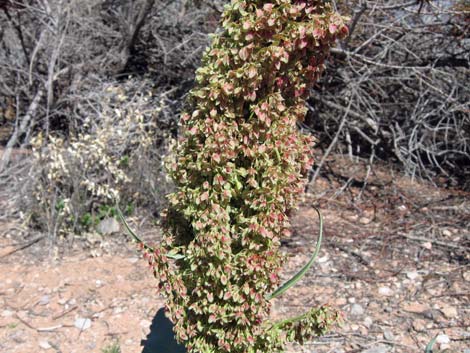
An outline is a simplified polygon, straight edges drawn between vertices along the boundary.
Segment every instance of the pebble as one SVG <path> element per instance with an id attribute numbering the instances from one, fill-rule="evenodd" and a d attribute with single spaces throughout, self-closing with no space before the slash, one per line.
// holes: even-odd
<path id="1" fill-rule="evenodd" d="M 446 318 L 450 319 L 454 318 L 458 316 L 458 312 L 456 308 L 451 306 L 445 305 L 447 306 L 442 307 L 441 312 L 442 310 L 442 312 Z"/>
<path id="2" fill-rule="evenodd" d="M 389 296 L 393 295 L 393 292 L 391 288 L 387 287 L 380 287 L 378 291 L 379 294 L 383 296 Z"/>
<path id="3" fill-rule="evenodd" d="M 390 348 L 388 346 L 382 345 L 378 345 L 380 346 L 370 348 L 366 350 L 361 351 L 361 353 L 385 353 L 389 352 Z"/>
<path id="4" fill-rule="evenodd" d="M 430 306 L 421 303 L 415 302 L 411 302 L 413 303 L 407 303 L 402 306 L 405 311 L 413 313 L 423 313 L 431 308 L 428 307 Z"/>
<path id="5" fill-rule="evenodd" d="M 79 329 L 83 331 L 86 330 L 91 327 L 91 320 L 87 318 L 77 318 L 75 321 L 74 326 Z"/>
<path id="6" fill-rule="evenodd" d="M 384 329 L 383 334 L 385 339 L 389 341 L 394 341 L 395 339 L 395 337 L 393 333 L 390 329 Z"/>
<path id="7" fill-rule="evenodd" d="M 123 307 L 118 306 L 114 308 L 113 311 L 113 315 L 117 315 L 122 313 L 126 311 L 127 309 L 124 307 Z"/>
<path id="8" fill-rule="evenodd" d="M 93 245 L 102 242 L 103 238 L 101 235 L 95 232 L 90 232 L 92 233 L 87 233 L 86 232 L 85 237 L 89 243 Z"/>
<path id="9" fill-rule="evenodd" d="M 421 244 L 422 247 L 428 250 L 431 250 L 432 248 L 432 243 L 430 242 L 425 242 Z"/>
<path id="10" fill-rule="evenodd" d="M 50 300 L 50 297 L 47 295 L 43 295 L 45 296 L 42 296 L 38 303 L 40 305 L 45 305 L 49 304 Z"/>
<path id="11" fill-rule="evenodd" d="M 354 316 L 360 316 L 364 314 L 364 309 L 361 305 L 357 304 L 353 304 L 351 308 L 351 315 Z"/>
<path id="12" fill-rule="evenodd" d="M 49 350 L 48 349 L 52 348 L 52 347 L 49 343 L 48 341 L 39 341 L 39 347 L 45 350 Z"/>
<path id="13" fill-rule="evenodd" d="M 428 310 L 423 313 L 425 318 L 429 319 L 430 320 L 438 320 L 440 314 L 438 310 Z"/>
<path id="14" fill-rule="evenodd" d="M 413 321 L 412 325 L 415 331 L 424 331 L 426 327 L 426 322 L 423 320 L 418 319 Z"/>
<path id="15" fill-rule="evenodd" d="M 107 235 L 115 233 L 118 233 L 120 230 L 120 223 L 114 218 L 108 218 L 104 219 L 98 224 L 97 229 L 98 232 L 103 235 Z"/>
<path id="16" fill-rule="evenodd" d="M 67 299 L 66 298 L 62 298 L 58 300 L 58 303 L 61 305 L 65 305 L 67 303 Z"/>
<path id="17" fill-rule="evenodd" d="M 409 271 L 411 272 L 407 272 L 406 275 L 408 279 L 413 280 L 419 277 L 419 276 L 418 272 L 414 271 Z"/>
<path id="18" fill-rule="evenodd" d="M 466 271 L 468 272 L 464 272 L 463 275 L 464 280 L 470 282 L 470 271 Z M 470 349 L 469 348 L 469 353 L 470 353 Z"/>
<path id="19" fill-rule="evenodd" d="M 450 230 L 446 229 L 444 229 L 442 233 L 444 236 L 448 237 L 452 235 L 452 232 Z"/>
<path id="20" fill-rule="evenodd" d="M 373 319 L 370 317 L 366 317 L 364 320 L 364 325 L 368 328 L 370 328 L 371 327 L 373 323 Z"/>
<path id="21" fill-rule="evenodd" d="M 436 341 L 437 343 L 442 345 L 443 344 L 448 344 L 450 343 L 450 339 L 447 335 L 443 334 L 441 334 L 437 336 Z"/>
<path id="22" fill-rule="evenodd" d="M 9 317 L 13 316 L 14 313 L 12 311 L 8 310 L 3 310 L 1 316 L 4 317 Z"/>

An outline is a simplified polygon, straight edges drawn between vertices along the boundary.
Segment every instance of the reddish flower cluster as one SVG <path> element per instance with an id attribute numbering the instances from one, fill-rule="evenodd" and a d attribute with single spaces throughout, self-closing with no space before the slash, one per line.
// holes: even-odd
<path id="1" fill-rule="evenodd" d="M 304 187 L 306 173 L 313 163 L 311 137 L 300 134 L 295 124 L 306 114 L 305 101 L 312 83 L 320 76 L 330 45 L 348 33 L 341 17 L 335 13 L 327 2 L 316 0 L 275 0 L 271 1 L 233 0 L 223 13 L 223 30 L 213 36 L 211 47 L 205 53 L 202 66 L 196 73 L 197 84 L 190 94 L 190 109 L 181 118 L 184 134 L 177 147 L 175 161 L 169 166 L 169 174 L 176 183 L 177 191 L 169 197 L 170 205 L 165 220 L 166 238 L 159 248 L 149 256 L 160 286 L 168 301 L 167 308 L 175 327 L 176 337 L 185 344 L 189 353 L 216 352 L 276 352 L 281 350 L 285 340 L 307 338 L 323 332 L 332 319 L 327 310 L 313 311 L 295 324 L 274 325 L 266 321 L 271 305 L 266 298 L 279 284 L 279 271 L 284 260 L 279 251 L 280 237 L 289 231 L 288 211 L 295 206 Z M 164 256 L 165 251 L 185 256 L 173 262 Z"/>

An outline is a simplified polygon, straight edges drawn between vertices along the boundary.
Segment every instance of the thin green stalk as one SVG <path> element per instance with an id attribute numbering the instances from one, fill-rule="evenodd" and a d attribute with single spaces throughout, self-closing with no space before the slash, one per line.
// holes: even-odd
<path id="1" fill-rule="evenodd" d="M 130 227 L 126 221 L 119 207 L 116 204 L 116 208 L 118 217 L 126 229 L 129 234 L 133 239 L 135 241 L 140 245 L 146 250 L 150 252 L 154 252 L 154 248 L 151 247 L 144 242 Z M 186 256 L 179 254 L 166 253 L 165 256 L 171 259 L 173 259 L 177 260 L 182 259 Z"/>
<path id="2" fill-rule="evenodd" d="M 281 295 L 297 283 L 306 273 L 311 267 L 315 261 L 320 251 L 323 234 L 323 219 L 321 214 L 319 210 L 315 207 L 313 207 L 317 213 L 319 218 L 319 237 L 317 242 L 315 251 L 308 263 L 295 275 L 293 277 L 272 293 L 265 298 L 268 300 L 275 298 Z"/>

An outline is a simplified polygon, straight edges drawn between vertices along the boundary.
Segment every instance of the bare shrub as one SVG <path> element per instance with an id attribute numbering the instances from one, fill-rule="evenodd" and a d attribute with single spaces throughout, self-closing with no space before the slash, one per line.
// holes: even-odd
<path id="1" fill-rule="evenodd" d="M 169 142 L 168 137 L 176 134 L 177 127 L 176 114 L 180 109 L 180 98 L 190 87 L 180 88 L 186 80 L 184 70 L 172 73 L 175 60 L 192 51 L 194 45 L 204 47 L 208 37 L 201 33 L 200 43 L 194 43 L 192 35 L 213 6 L 202 6 L 184 1 L 171 2 L 167 1 L 139 0 L 132 2 L 116 0 L 77 0 L 67 1 L 51 0 L 41 2 L 31 1 L 8 1 L 0 7 L 0 112 L 0 139 L 5 140 L 6 148 L 0 159 L 0 181 L 12 189 L 21 188 L 21 201 L 12 195 L 21 207 L 25 204 L 29 214 L 36 214 L 37 223 L 54 235 L 61 229 L 81 230 L 78 221 L 83 213 L 94 213 L 101 203 L 111 203 L 111 197 L 97 198 L 96 191 L 83 191 L 75 179 L 88 179 L 92 182 L 108 184 L 110 192 L 132 197 L 139 205 L 146 205 L 157 213 L 164 201 L 167 185 L 163 179 L 161 160 Z M 24 171 L 26 159 L 20 168 L 16 168 L 17 160 L 12 163 L 13 148 L 30 148 L 33 136 L 42 134 L 43 138 L 35 140 L 36 153 L 32 163 L 31 174 L 12 178 L 12 174 L 18 170 Z M 109 163 L 104 161 L 103 171 L 94 169 L 82 169 L 81 164 L 88 158 L 91 166 L 101 156 L 109 156 Z M 56 212 L 56 204 L 71 199 L 70 219 Z M 109 171 L 111 165 L 126 173 L 126 185 L 114 185 L 117 176 Z M 53 194 L 41 193 L 42 203 L 31 197 L 32 190 L 48 190 L 55 184 Z M 187 65 L 197 65 L 200 49 L 187 61 Z M 55 170 L 55 163 L 62 158 L 66 169 Z M 162 47 L 154 37 L 164 38 L 168 45 Z M 48 178 L 56 173 L 61 183 Z M 159 60 L 172 54 L 171 60 Z"/>
<path id="2" fill-rule="evenodd" d="M 0 173 L 8 166 L 11 148 L 19 146 L 27 146 L 34 131 L 42 130 L 46 136 L 53 130 L 65 131 L 80 129 L 84 117 L 77 105 L 90 91 L 100 87 L 102 82 L 113 81 L 115 76 L 123 75 L 139 38 L 139 34 L 154 6 L 161 3 L 154 0 L 139 0 L 131 3 L 117 0 L 81 0 L 63 1 L 23 1 L 19 7 L 17 1 L 9 1 L 5 7 L 0 8 L 0 54 L 0 104 L 5 111 L 11 101 L 15 117 L 10 125 L 13 130 L 7 144 L 7 150 L 0 163 Z"/>
<path id="3" fill-rule="evenodd" d="M 350 14 L 351 36 L 340 43 L 340 47 L 333 50 L 333 59 L 329 66 L 327 76 L 314 91 L 310 101 L 311 112 L 308 124 L 320 138 L 326 152 L 335 151 L 349 154 L 351 158 L 364 157 L 372 161 L 376 158 L 400 163 L 410 175 L 433 178 L 437 174 L 455 178 L 454 182 L 465 181 L 470 175 L 470 165 L 469 64 L 470 42 L 468 35 L 468 11 L 460 4 L 449 2 L 428 2 L 378 1 L 341 0 L 336 3 L 341 12 Z"/>

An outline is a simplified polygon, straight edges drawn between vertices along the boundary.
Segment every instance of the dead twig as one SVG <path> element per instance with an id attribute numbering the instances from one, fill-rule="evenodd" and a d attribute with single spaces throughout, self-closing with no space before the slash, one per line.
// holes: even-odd
<path id="1" fill-rule="evenodd" d="M 22 250 L 23 250 L 35 244 L 41 240 L 46 236 L 43 235 L 41 235 L 24 244 L 8 252 L 0 257 L 0 258 L 4 258 Z"/>
<path id="2" fill-rule="evenodd" d="M 362 265 L 366 266 L 370 266 L 370 261 L 364 257 L 361 253 L 355 250 L 345 246 L 343 246 L 339 244 L 335 244 L 335 247 L 344 252 L 352 256 L 357 258 Z"/>
<path id="3" fill-rule="evenodd" d="M 404 233 L 398 233 L 399 236 L 412 240 L 422 242 L 429 242 L 436 245 L 453 249 L 466 249 L 470 250 L 470 246 L 458 245 L 454 243 L 441 241 L 438 240 L 421 237 L 409 235 Z"/>
<path id="4" fill-rule="evenodd" d="M 73 311 L 77 309 L 79 307 L 76 305 L 68 309 L 63 311 L 63 312 L 54 316 L 53 315 L 53 320 L 56 320 L 63 317 Z"/>

